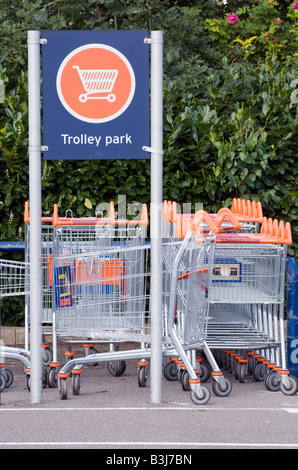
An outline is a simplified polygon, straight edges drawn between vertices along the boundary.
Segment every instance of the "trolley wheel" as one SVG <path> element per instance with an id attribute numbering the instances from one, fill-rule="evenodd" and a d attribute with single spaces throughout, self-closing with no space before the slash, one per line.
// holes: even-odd
<path id="1" fill-rule="evenodd" d="M 273 371 L 274 372 L 271 372 L 266 376 L 265 383 L 266 388 L 270 391 L 274 391 L 272 392 L 279 391 L 280 389 L 280 380 L 277 373 Z"/>
<path id="2" fill-rule="evenodd" d="M 30 375 L 27 375 L 27 381 L 26 386 L 27 384 L 27 390 L 30 391 Z"/>
<path id="3" fill-rule="evenodd" d="M 232 388 L 232 384 L 230 380 L 226 378 L 224 378 L 225 382 L 225 386 L 223 388 L 215 379 L 213 382 L 212 387 L 214 394 L 220 397 L 224 397 L 228 396 L 231 392 Z"/>
<path id="4" fill-rule="evenodd" d="M 164 368 L 164 375 L 166 379 L 170 381 L 174 381 L 178 380 L 178 372 L 177 367 L 175 362 L 171 361 L 167 363 Z"/>
<path id="5" fill-rule="evenodd" d="M 125 372 L 126 368 L 126 362 L 124 361 L 111 361 L 107 363 L 107 368 L 108 370 L 111 374 L 112 375 L 116 377 L 121 375 Z"/>
<path id="6" fill-rule="evenodd" d="M 297 393 L 298 387 L 298 382 L 296 378 L 290 375 L 288 376 L 289 382 L 290 382 L 288 387 L 285 386 L 282 382 L 281 380 L 280 385 L 280 389 L 284 395 L 294 395 Z"/>
<path id="7" fill-rule="evenodd" d="M 53 356 L 52 350 L 49 348 L 43 348 L 42 351 L 42 362 L 44 366 L 50 366 L 48 365 L 52 362 Z"/>
<path id="8" fill-rule="evenodd" d="M 67 379 L 60 379 L 59 387 L 59 391 L 60 399 L 62 400 L 66 400 L 67 398 Z"/>
<path id="9" fill-rule="evenodd" d="M 7 388 L 11 386 L 13 382 L 14 378 L 13 374 L 10 370 L 6 369 L 5 368 L 6 378 L 6 383 L 5 387 Z"/>
<path id="10" fill-rule="evenodd" d="M 57 375 L 56 370 L 55 368 L 51 368 L 49 372 L 48 379 L 48 384 L 50 388 L 56 388 L 58 383 Z"/>
<path id="11" fill-rule="evenodd" d="M 1 370 L 0 375 L 0 391 L 3 391 L 5 389 L 6 385 L 6 378 L 3 372 Z"/>
<path id="12" fill-rule="evenodd" d="M 76 374 L 72 376 L 73 384 L 73 395 L 79 395 L 80 391 L 81 383 L 81 374 Z"/>
<path id="13" fill-rule="evenodd" d="M 42 388 L 46 388 L 48 384 L 48 371 L 46 369 L 42 369 Z"/>
<path id="14" fill-rule="evenodd" d="M 245 383 L 246 379 L 246 363 L 239 363 L 238 370 L 238 379 L 240 383 Z"/>
<path id="15" fill-rule="evenodd" d="M 182 375 L 181 378 L 182 389 L 185 391 L 189 391 L 190 390 L 189 381 L 189 373 L 185 370 Z"/>
<path id="16" fill-rule="evenodd" d="M 199 375 L 201 383 L 202 382 L 206 382 L 210 378 L 211 372 L 210 368 L 208 364 L 209 363 L 203 362 L 200 365 L 200 375 Z"/>
<path id="17" fill-rule="evenodd" d="M 259 362 L 255 365 L 253 372 L 253 376 L 254 378 L 257 382 L 261 382 L 264 381 L 266 373 L 265 366 L 263 363 Z"/>
<path id="18" fill-rule="evenodd" d="M 191 389 L 190 394 L 191 399 L 195 404 L 199 405 L 206 404 L 210 399 L 211 394 L 209 389 L 203 385 L 201 385 L 202 392 L 203 394 L 202 398 L 199 398 L 193 389 L 192 391 Z"/>
<path id="19" fill-rule="evenodd" d="M 249 375 L 253 375 L 253 372 L 255 361 L 253 357 L 249 356 L 248 361 L 249 361 L 248 364 L 248 373 Z"/>
<path id="20" fill-rule="evenodd" d="M 48 383 L 48 373 L 46 369 L 42 369 L 42 387 L 43 389 L 47 387 Z M 30 376 L 28 373 L 27 378 L 27 388 L 29 392 L 30 390 Z"/>
<path id="21" fill-rule="evenodd" d="M 180 368 L 180 370 L 178 372 L 178 379 L 181 383 L 182 382 L 183 376 L 186 371 L 186 369 Z"/>
<path id="22" fill-rule="evenodd" d="M 148 374 L 147 366 L 142 366 L 144 367 L 139 367 L 138 374 L 138 383 L 139 387 L 146 387 Z"/>

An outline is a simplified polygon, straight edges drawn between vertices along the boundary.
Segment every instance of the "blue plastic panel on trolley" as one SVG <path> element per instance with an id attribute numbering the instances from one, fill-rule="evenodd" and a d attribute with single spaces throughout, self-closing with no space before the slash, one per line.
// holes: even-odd
<path id="1" fill-rule="evenodd" d="M 150 145 L 149 52 L 150 46 L 143 41 L 149 36 L 148 31 L 141 30 L 131 31 L 42 31 L 42 39 L 47 42 L 42 45 L 43 130 L 43 146 L 49 148 L 42 153 L 45 160 L 121 159 L 150 159 L 150 154 L 141 148 Z"/>
<path id="2" fill-rule="evenodd" d="M 55 298 L 56 308 L 63 308 L 72 306 L 71 278 L 71 273 L 70 266 L 61 266 L 54 269 L 55 283 Z"/>
<path id="3" fill-rule="evenodd" d="M 298 378 L 298 266 L 297 262 L 293 257 L 289 257 L 286 264 L 287 278 L 287 346 L 288 364 L 288 368 L 290 372 L 294 377 Z"/>
<path id="4" fill-rule="evenodd" d="M 234 259 L 222 258 L 218 258 L 214 260 L 213 266 L 212 270 L 213 268 L 212 282 L 241 282 L 242 267 L 241 263 Z"/>

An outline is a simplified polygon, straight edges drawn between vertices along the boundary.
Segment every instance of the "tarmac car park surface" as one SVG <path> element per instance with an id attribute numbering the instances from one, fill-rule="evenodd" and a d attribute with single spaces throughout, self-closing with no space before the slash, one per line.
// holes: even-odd
<path id="1" fill-rule="evenodd" d="M 120 449 L 146 449 L 153 458 L 157 459 L 157 449 L 164 449 L 169 454 L 183 449 L 182 455 L 190 455 L 195 449 L 298 449 L 298 394 L 291 396 L 284 394 L 280 391 L 274 392 L 268 391 L 263 382 L 256 382 L 251 376 L 247 376 L 246 383 L 239 383 L 232 374 L 224 373 L 232 382 L 233 389 L 228 397 L 218 397 L 212 391 L 211 378 L 205 384 L 211 391 L 210 401 L 204 406 L 196 405 L 191 401 L 189 392 L 183 390 L 180 381 L 169 381 L 163 378 L 162 389 L 162 404 L 153 404 L 150 400 L 150 375 L 146 387 L 138 387 L 137 371 L 138 367 L 136 360 L 126 361 L 126 370 L 121 376 L 115 377 L 109 372 L 105 363 L 85 368 L 82 375 L 82 382 L 79 395 L 72 395 L 71 377 L 68 380 L 68 396 L 66 400 L 60 400 L 58 388 L 44 388 L 42 392 L 42 404 L 30 404 L 30 396 L 21 364 L 15 361 L 7 361 L 5 367 L 13 372 L 14 378 L 12 385 L 2 391 L 0 409 L 1 425 L 0 449 L 106 449 L 112 451 L 106 458 L 115 456 Z M 168 460 L 155 460 L 150 463 L 167 466 L 173 463 Z M 76 358 L 83 354 L 82 348 L 76 352 Z M 59 347 L 59 353 L 63 359 L 63 350 Z M 135 467 L 142 462 L 130 462 Z"/>

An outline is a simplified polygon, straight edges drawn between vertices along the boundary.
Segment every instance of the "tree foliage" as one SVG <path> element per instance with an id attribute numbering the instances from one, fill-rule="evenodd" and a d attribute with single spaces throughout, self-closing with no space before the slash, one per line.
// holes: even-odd
<path id="1" fill-rule="evenodd" d="M 1 39 L 0 76 L 5 92 L 0 103 L 0 168 L 2 176 L 0 191 L 0 240 L 22 240 L 24 236 L 23 215 L 24 203 L 29 197 L 28 151 L 27 66 L 27 33 L 28 29 L 49 30 L 70 30 L 143 29 L 164 30 L 164 198 L 194 205 L 201 202 L 210 213 L 224 205 L 230 205 L 233 197 L 245 197 L 261 201 L 265 215 L 291 222 L 294 241 L 289 253 L 297 257 L 298 229 L 297 187 L 298 183 L 296 151 L 298 142 L 297 127 L 298 78 L 297 73 L 298 9 L 293 8 L 295 2 L 268 0 L 230 0 L 227 7 L 221 1 L 203 0 L 70 0 L 45 2 L 40 0 L 3 0 L 0 15 L 2 32 Z M 62 214 L 70 207 L 75 215 L 94 215 L 98 204 L 112 200 L 117 203 L 119 194 L 126 195 L 127 202 L 150 202 L 150 162 L 140 160 L 94 161 L 42 161 L 42 187 L 43 215 L 52 214 L 53 203 L 58 203 Z M 237 21 L 233 24 L 227 19 L 231 13 L 236 13 Z"/>

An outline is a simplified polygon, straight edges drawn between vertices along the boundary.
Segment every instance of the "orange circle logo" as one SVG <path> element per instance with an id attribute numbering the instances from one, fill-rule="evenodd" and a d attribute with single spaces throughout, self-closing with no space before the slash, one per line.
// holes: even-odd
<path id="1" fill-rule="evenodd" d="M 95 123 L 107 122 L 116 118 L 122 114 L 129 106 L 133 98 L 135 90 L 135 76 L 131 65 L 124 55 L 119 51 L 109 46 L 101 44 L 89 44 L 80 47 L 68 54 L 61 64 L 58 71 L 56 83 L 57 92 L 60 100 L 65 109 L 72 115 L 78 119 L 86 122 Z"/>

